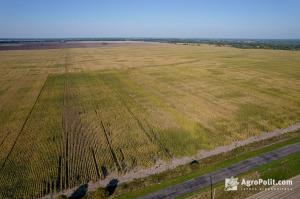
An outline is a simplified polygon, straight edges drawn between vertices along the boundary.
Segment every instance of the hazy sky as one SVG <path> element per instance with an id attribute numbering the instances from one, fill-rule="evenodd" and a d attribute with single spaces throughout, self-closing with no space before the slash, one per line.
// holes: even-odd
<path id="1" fill-rule="evenodd" d="M 198 38 L 300 38 L 300 0 L 0 0 L 0 37 L 24 37 L 40 37 L 38 38 L 47 37 L 175 37 Z"/>

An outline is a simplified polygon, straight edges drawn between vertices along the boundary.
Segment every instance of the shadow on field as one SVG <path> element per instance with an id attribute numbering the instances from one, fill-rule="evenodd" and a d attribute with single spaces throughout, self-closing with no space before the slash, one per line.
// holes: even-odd
<path id="1" fill-rule="evenodd" d="M 79 199 L 83 198 L 86 194 L 88 189 L 88 184 L 83 184 L 85 185 L 81 185 L 69 198 L 70 199 Z"/>
<path id="2" fill-rule="evenodd" d="M 108 175 L 108 172 L 106 167 L 105 166 L 101 166 L 101 170 L 104 178 Z"/>
<path id="3" fill-rule="evenodd" d="M 106 191 L 108 192 L 109 196 L 113 194 L 119 182 L 117 179 L 112 179 L 105 188 Z"/>

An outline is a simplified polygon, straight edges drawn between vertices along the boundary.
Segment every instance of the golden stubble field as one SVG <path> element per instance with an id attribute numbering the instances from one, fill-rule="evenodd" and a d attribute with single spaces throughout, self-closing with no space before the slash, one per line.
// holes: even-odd
<path id="1" fill-rule="evenodd" d="M 124 173 L 135 168 L 144 168 L 152 165 L 159 160 L 167 160 L 177 157 L 192 155 L 202 149 L 210 149 L 278 128 L 286 127 L 300 120 L 300 52 L 290 51 L 258 50 L 244 50 L 226 47 L 173 45 L 169 44 L 154 44 L 142 45 L 137 44 L 125 46 L 110 46 L 99 48 L 77 48 L 44 50 L 0 51 L 0 198 L 31 198 L 68 188 L 88 181 L 101 179 L 113 172 Z"/>

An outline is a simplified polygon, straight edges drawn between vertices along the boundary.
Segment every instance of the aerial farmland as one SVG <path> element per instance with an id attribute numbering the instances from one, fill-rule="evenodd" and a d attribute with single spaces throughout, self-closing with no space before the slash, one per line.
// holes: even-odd
<path id="1" fill-rule="evenodd" d="M 300 121 L 300 51 L 256 49 L 239 49 L 226 46 L 220 47 L 205 44 L 197 45 L 188 45 L 144 42 L 120 43 L 98 46 L 46 49 L 34 49 L 4 50 L 0 51 L 0 198 L 36 198 L 77 186 L 84 183 L 103 181 L 108 178 L 117 178 L 133 171 L 151 168 L 161 162 L 172 164 L 175 159 L 192 156 L 203 151 L 208 151 L 256 136 L 295 124 Z"/>

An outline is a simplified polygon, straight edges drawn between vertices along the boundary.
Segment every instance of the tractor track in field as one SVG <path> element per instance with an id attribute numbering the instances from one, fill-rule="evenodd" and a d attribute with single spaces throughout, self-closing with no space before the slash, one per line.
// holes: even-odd
<path id="1" fill-rule="evenodd" d="M 105 82 L 103 83 L 112 91 L 117 95 L 122 104 L 126 109 L 132 118 L 135 120 L 139 127 L 146 136 L 149 141 L 155 145 L 159 146 L 158 147 L 165 155 L 167 157 L 171 160 L 172 156 L 166 147 L 164 147 L 160 140 L 157 137 L 155 133 L 148 122 L 145 119 L 144 121 L 146 125 L 144 125 L 140 119 L 136 116 L 130 108 L 128 104 L 122 98 L 120 91 L 119 91 L 115 89 Z M 102 119 L 100 114 L 96 110 L 96 114 L 99 118 L 101 125 L 101 127 L 104 133 L 106 142 L 109 148 L 110 153 L 113 160 L 119 172 L 123 171 L 126 169 L 123 164 L 124 156 L 121 149 L 120 150 L 122 156 L 121 160 L 119 160 L 112 146 L 109 136 L 112 132 L 109 132 L 109 127 L 105 124 L 103 119 Z M 127 95 L 126 96 L 126 97 L 131 98 L 125 91 L 123 94 Z"/>
<path id="2" fill-rule="evenodd" d="M 113 148 L 108 135 L 107 129 L 104 125 L 102 119 L 101 121 L 101 126 L 105 135 L 105 138 L 110 151 L 112 157 L 114 161 L 119 172 L 123 171 L 122 170 L 122 167 Z"/>
<path id="3" fill-rule="evenodd" d="M 69 169 L 69 150 L 68 152 L 69 141 L 68 118 L 69 113 L 70 111 L 68 106 L 70 94 L 68 82 L 68 58 L 66 55 L 65 60 L 65 64 L 64 81 L 64 85 L 63 102 L 63 106 L 62 125 L 62 130 L 63 128 L 62 137 L 62 143 L 61 147 L 62 147 L 61 153 L 62 161 L 64 166 L 61 167 L 58 178 L 62 179 L 61 184 L 62 188 L 68 188 L 69 186 L 69 181 L 68 183 L 69 175 L 68 177 L 69 172 L 68 167 Z"/>
<path id="4" fill-rule="evenodd" d="M 97 110 L 100 110 L 99 106 L 97 103 L 93 102 L 95 109 L 95 113 L 96 117 L 98 122 L 99 120 L 100 125 L 99 125 L 102 130 L 104 137 L 105 142 L 107 146 L 111 157 L 118 171 L 119 172 L 123 172 L 125 168 L 123 160 L 124 160 L 124 158 L 121 160 L 120 161 L 112 145 L 111 141 L 110 136 L 112 133 L 112 132 L 109 128 L 109 124 L 105 122 L 105 120 Z M 100 172 L 104 175 L 101 177 L 105 178 L 107 174 L 101 169 L 102 171 Z M 95 161 L 95 166 L 98 173 L 99 171 L 98 163 L 97 165 Z M 95 97 L 93 93 L 90 91 L 89 91 L 90 95 L 94 98 Z M 95 155 L 93 152 L 93 157 L 95 157 Z M 105 167 L 106 166 L 102 165 L 102 168 Z M 89 89 L 90 90 L 90 86 Z"/>
<path id="5" fill-rule="evenodd" d="M 35 100 L 33 105 L 25 119 L 19 132 L 17 135 L 17 136 L 12 146 L 5 159 L 4 160 L 3 164 L 1 166 L 0 172 L 2 171 L 5 166 L 5 165 L 13 150 L 26 125 L 36 105 L 41 95 L 42 91 L 43 91 L 48 78 L 48 75 L 47 75 L 39 92 L 38 95 Z"/>
<path id="6" fill-rule="evenodd" d="M 69 68 L 68 68 L 70 60 L 68 54 L 66 54 L 65 61 L 64 84 L 63 110 L 62 121 L 62 128 L 63 130 L 62 135 L 61 152 L 60 157 L 62 157 L 60 163 L 61 164 L 58 178 L 62 179 L 59 186 L 63 189 L 71 187 L 69 186 L 74 186 L 74 179 L 81 169 L 85 167 L 86 160 L 84 155 L 85 149 L 84 147 L 78 147 L 78 139 L 81 138 L 81 143 L 84 145 L 87 140 L 85 136 L 83 138 L 84 132 L 82 135 L 83 129 L 83 125 L 79 115 L 78 114 L 78 110 L 72 106 L 71 101 L 75 94 L 71 89 L 70 85 L 69 74 Z M 77 156 L 82 159 L 77 159 L 76 155 Z"/>
<path id="7" fill-rule="evenodd" d="M 150 133 L 148 129 L 147 131 L 146 128 L 142 123 L 132 111 L 128 106 L 125 101 L 121 98 L 121 94 L 118 93 L 122 102 L 124 106 L 130 114 L 135 121 L 136 121 L 140 128 L 145 134 L 150 141 L 151 142 L 154 144 L 158 145 L 158 146 L 166 155 L 170 160 L 172 157 L 172 156 L 167 148 L 163 146 L 163 145 L 159 139 L 157 137 L 153 130 L 154 129 L 150 127 L 149 123 L 145 120 L 143 121 L 147 124 L 147 128 L 150 129 Z M 152 135 L 152 136 L 150 135 L 151 133 Z"/>
<path id="8" fill-rule="evenodd" d="M 100 171 L 99 168 L 96 157 L 94 149 L 91 147 L 91 151 L 94 162 L 95 167 L 97 175 L 97 178 L 100 179 L 101 177 Z"/>
<path id="9" fill-rule="evenodd" d="M 78 157 L 83 157 L 82 152 L 83 154 L 84 148 L 79 148 L 83 150 L 78 151 L 75 149 L 78 149 L 77 144 L 78 138 L 82 132 L 82 124 L 80 119 L 78 115 L 78 111 L 71 106 L 71 101 L 74 96 L 74 92 L 73 94 L 70 87 L 69 72 L 69 68 L 68 68 L 70 60 L 68 54 L 66 54 L 65 59 L 64 83 L 63 106 L 63 113 L 61 122 L 62 128 L 62 134 L 61 153 L 59 157 L 61 157 L 59 161 L 59 170 L 57 178 L 61 179 L 59 185 L 62 189 L 69 188 L 74 182 L 74 175 L 77 174 L 77 167 L 74 171 L 74 164 L 81 168 L 82 165 L 77 164 L 85 161 L 79 161 L 79 162 L 74 159 L 75 156 L 78 155 Z M 82 141 L 83 143 L 87 140 L 83 139 Z M 77 139 L 75 140 L 74 135 Z M 73 153 L 76 151 L 76 154 Z"/>
<path id="10" fill-rule="evenodd" d="M 172 159 L 173 156 L 172 155 L 170 152 L 157 137 L 156 134 L 153 129 L 147 121 L 146 119 L 142 120 L 144 121 L 146 125 L 143 125 L 143 124 L 139 118 L 135 115 L 129 106 L 126 102 L 123 97 L 125 96 L 131 100 L 128 101 L 135 101 L 131 96 L 130 97 L 126 91 L 119 91 L 106 83 L 105 83 L 118 97 L 119 99 L 126 109 L 131 116 L 137 123 L 140 128 L 144 133 L 151 143 L 158 146 L 158 147 L 165 155 L 168 159 Z M 142 109 L 138 103 L 135 104 L 137 105 Z"/>
<path id="11" fill-rule="evenodd" d="M 29 72 L 27 69 L 26 71 L 22 77 L 20 78 L 19 79 L 20 82 L 16 85 L 18 86 L 12 89 L 8 89 L 8 96 L 7 94 L 5 98 L 2 95 L 0 99 L 1 103 L 0 108 L 0 112 L 4 111 L 6 109 L 2 108 L 5 107 L 11 98 L 15 97 L 18 91 L 18 89 L 20 89 L 22 84 L 25 80 L 25 78 L 28 74 Z M 14 132 L 9 129 L 7 129 L 7 134 L 4 136 L 3 137 L 2 141 L 0 141 L 0 149 L 5 142 L 8 137 Z M 47 80 L 47 76 L 46 78 L 45 82 Z"/>
<path id="12" fill-rule="evenodd" d="M 121 153 L 123 158 L 118 157 L 117 152 L 113 145 L 111 137 L 113 133 L 110 127 L 110 123 L 106 121 L 98 110 L 100 109 L 97 103 L 96 104 L 93 99 L 91 102 L 95 108 L 95 115 L 94 122 L 96 121 L 97 125 L 89 122 L 85 125 L 80 121 L 84 127 L 87 127 L 93 134 L 85 137 L 91 141 L 86 144 L 89 145 L 89 150 L 85 152 L 90 154 L 92 164 L 94 165 L 96 180 L 103 179 L 107 176 L 109 172 L 107 169 L 107 165 L 110 161 L 114 165 L 113 172 L 123 173 L 126 168 L 124 161 L 124 154 Z M 100 133 L 103 138 L 102 148 L 103 147 L 108 150 L 108 154 L 104 154 L 106 157 L 108 162 L 102 160 L 101 163 L 98 162 L 97 155 L 99 152 L 99 140 L 94 136 L 99 133 Z M 89 94 L 91 97 L 91 99 L 97 98 L 94 93 L 90 91 L 90 87 L 88 85 Z M 77 110 L 73 115 L 76 114 L 82 111 Z"/>
<path id="13" fill-rule="evenodd" d="M 89 125 L 83 121 L 80 115 L 81 114 L 86 112 L 85 108 L 77 100 L 79 90 L 76 90 L 76 84 L 74 87 L 72 79 L 69 75 L 69 59 L 68 54 L 66 54 L 65 61 L 64 84 L 63 104 L 63 114 L 61 120 L 62 129 L 61 150 L 60 154 L 58 156 L 58 164 L 57 185 L 62 190 L 75 186 L 81 177 L 81 181 L 87 181 L 91 179 L 95 176 L 97 180 L 101 178 L 100 168 L 97 161 L 96 154 L 96 145 L 94 144 L 93 135 L 89 133 Z M 116 163 L 118 170 L 121 170 L 120 164 Z M 91 165 L 93 165 L 93 169 L 89 169 Z"/>
<path id="14" fill-rule="evenodd" d="M 154 166 L 143 169 L 136 168 L 128 172 L 123 175 L 119 175 L 118 173 L 112 173 L 108 175 L 105 179 L 100 180 L 96 182 L 88 182 L 88 191 L 95 191 L 99 187 L 104 187 L 113 179 L 118 179 L 120 183 L 129 182 L 135 179 L 142 178 L 169 170 L 181 165 L 187 164 L 194 160 L 200 160 L 212 156 L 231 151 L 236 148 L 250 144 L 254 142 L 265 140 L 270 138 L 275 137 L 288 132 L 292 132 L 300 129 L 300 122 L 298 122 L 285 128 L 279 129 L 269 132 L 265 132 L 258 136 L 251 137 L 245 140 L 234 142 L 232 144 L 218 147 L 213 150 L 209 151 L 199 151 L 196 155 L 187 157 L 175 158 L 169 161 L 158 161 Z M 78 186 L 63 191 L 52 196 L 57 196 L 63 194 L 69 196 L 80 186 Z M 47 195 L 41 198 L 45 199 L 51 199 L 51 195 Z"/>

